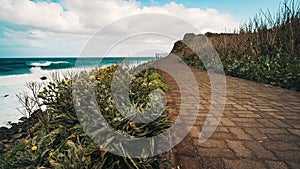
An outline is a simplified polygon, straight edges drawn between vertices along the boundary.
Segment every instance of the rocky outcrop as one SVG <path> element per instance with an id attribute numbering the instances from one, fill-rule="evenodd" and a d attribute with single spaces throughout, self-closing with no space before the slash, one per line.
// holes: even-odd
<path id="1" fill-rule="evenodd" d="M 207 46 L 208 41 L 207 40 L 206 36 L 202 35 L 203 34 L 196 35 L 193 33 L 187 33 L 186 35 L 185 33 L 183 40 L 177 41 L 174 45 L 173 49 L 172 49 L 171 53 L 181 58 L 186 57 L 184 58 L 188 58 L 188 60 L 192 60 L 195 61 L 199 60 L 199 56 L 201 55 L 201 51 L 203 54 L 203 46 Z"/>
<path id="2" fill-rule="evenodd" d="M 18 144 L 23 141 L 23 139 L 27 138 L 29 135 L 27 131 L 28 131 L 28 122 L 30 122 L 31 126 L 32 126 L 39 121 L 38 120 L 37 114 L 36 112 L 32 114 L 31 118 L 28 119 L 24 117 L 20 118 L 20 122 L 16 123 L 12 123 L 10 124 L 11 126 L 10 128 L 4 127 L 0 127 L 0 155 L 1 155 L 14 146 Z"/>

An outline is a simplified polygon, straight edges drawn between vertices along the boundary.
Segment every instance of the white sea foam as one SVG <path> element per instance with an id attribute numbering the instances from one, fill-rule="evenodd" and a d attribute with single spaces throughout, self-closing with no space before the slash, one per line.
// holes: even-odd
<path id="1" fill-rule="evenodd" d="M 42 63 L 38 62 L 34 62 L 30 64 L 31 66 L 38 67 L 46 67 L 51 65 L 52 64 L 67 64 L 70 62 L 64 61 L 58 61 L 50 62 L 52 61 L 47 61 Z"/>
<path id="2" fill-rule="evenodd" d="M 31 81 L 36 82 L 45 82 L 40 79 L 41 77 L 45 77 L 50 78 L 52 73 L 59 72 L 59 75 L 63 76 L 67 72 L 78 72 L 86 70 L 87 71 L 88 71 L 94 68 L 74 68 L 54 70 L 42 70 L 41 67 L 33 67 L 30 69 L 31 73 L 30 74 L 14 75 L 4 76 L 0 76 L 0 113 L 1 117 L 0 122 L 0 126 L 7 126 L 7 122 L 9 121 L 14 122 L 18 122 L 18 121 L 22 116 L 17 110 L 16 108 L 21 106 L 17 99 L 16 94 L 23 92 L 29 92 L 29 89 L 26 88 L 26 83 Z M 139 64 L 131 64 L 130 67 L 138 65 Z M 8 95 L 7 98 L 3 96 Z M 141 64 L 145 62 L 143 62 L 138 63 Z M 101 67 L 106 67 L 107 65 L 103 66 Z"/>
<path id="3" fill-rule="evenodd" d="M 60 74 L 62 78 L 64 74 L 68 74 L 65 72 L 79 72 L 85 70 L 89 70 L 93 68 L 79 68 L 73 69 L 75 68 L 56 70 L 43 70 L 39 67 L 34 67 L 30 69 L 31 73 L 30 74 L 14 75 L 4 76 L 0 76 L 0 113 L 1 117 L 0 122 L 0 126 L 7 126 L 7 122 L 9 121 L 14 122 L 18 122 L 18 119 L 23 116 L 17 111 L 17 108 L 21 106 L 16 96 L 19 93 L 25 92 L 29 92 L 29 89 L 25 86 L 27 82 L 33 81 L 34 82 L 45 82 L 40 79 L 41 77 L 45 77 L 50 78 L 52 73 L 59 72 L 59 76 Z"/>

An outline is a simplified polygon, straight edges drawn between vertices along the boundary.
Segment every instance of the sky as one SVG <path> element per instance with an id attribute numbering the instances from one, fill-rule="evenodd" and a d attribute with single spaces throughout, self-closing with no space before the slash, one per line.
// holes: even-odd
<path id="1" fill-rule="evenodd" d="M 238 28 L 242 22 L 246 21 L 262 10 L 270 9 L 271 13 L 276 12 L 282 0 L 253 0 L 249 1 L 233 0 L 136 0 L 35 0 L 0 0 L 0 57 L 67 56 L 99 56 L 152 55 L 157 52 L 169 52 L 172 48 L 175 41 L 182 39 L 185 33 L 191 32 L 197 34 L 208 32 L 231 32 Z"/>

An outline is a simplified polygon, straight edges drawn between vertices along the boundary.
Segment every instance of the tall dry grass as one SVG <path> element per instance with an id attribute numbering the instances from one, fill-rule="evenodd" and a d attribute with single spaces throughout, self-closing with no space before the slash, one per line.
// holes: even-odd
<path id="1" fill-rule="evenodd" d="M 205 34 L 211 41 L 215 48 L 218 52 L 222 62 L 226 75 L 242 78 L 264 83 L 270 84 L 284 88 L 300 91 L 300 2 L 293 0 L 285 0 L 279 7 L 278 12 L 274 15 L 268 10 L 264 12 L 262 11 L 246 23 L 241 26 L 239 30 L 229 34 L 225 33 L 218 34 L 214 33 L 207 33 Z M 205 69 L 204 65 L 196 54 L 180 41 L 176 43 L 172 52 L 182 55 L 182 60 L 192 66 Z"/>
<path id="2" fill-rule="evenodd" d="M 274 15 L 268 10 L 264 12 L 263 10 L 253 18 L 246 23 L 241 26 L 239 30 L 234 33 L 230 34 L 222 34 L 206 33 L 206 36 L 208 36 L 223 59 L 232 57 L 238 59 L 245 56 L 268 57 L 274 56 L 278 54 L 291 55 L 299 57 L 300 51 L 300 1 L 290 0 L 285 0 L 280 6 L 278 12 Z"/>

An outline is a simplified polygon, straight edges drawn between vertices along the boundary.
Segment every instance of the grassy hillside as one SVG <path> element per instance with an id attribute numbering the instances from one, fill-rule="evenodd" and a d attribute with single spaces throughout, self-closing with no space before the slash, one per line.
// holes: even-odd
<path id="1" fill-rule="evenodd" d="M 238 77 L 255 81 L 274 85 L 289 89 L 300 91 L 300 10 L 299 1 L 285 1 L 280 7 L 278 12 L 274 15 L 273 15 L 268 11 L 260 13 L 248 22 L 248 23 L 241 26 L 240 30 L 230 34 L 225 34 L 207 33 L 205 34 L 211 41 L 218 53 L 222 61 L 224 68 L 226 74 L 231 76 Z M 198 56 L 181 41 L 176 43 L 172 52 L 182 57 L 182 59 L 188 64 L 200 68 L 204 68 L 204 67 Z"/>

